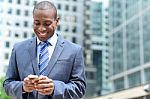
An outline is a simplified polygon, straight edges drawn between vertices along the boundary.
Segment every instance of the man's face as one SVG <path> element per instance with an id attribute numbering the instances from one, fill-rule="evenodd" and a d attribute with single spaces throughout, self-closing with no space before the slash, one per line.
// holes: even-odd
<path id="1" fill-rule="evenodd" d="M 49 38 L 52 37 L 57 26 L 58 21 L 59 20 L 54 18 L 55 14 L 53 10 L 49 9 L 45 10 L 41 10 L 35 9 L 34 14 L 33 12 L 33 17 L 34 21 L 33 26 L 35 34 L 36 34 L 40 41 L 45 41 Z"/>

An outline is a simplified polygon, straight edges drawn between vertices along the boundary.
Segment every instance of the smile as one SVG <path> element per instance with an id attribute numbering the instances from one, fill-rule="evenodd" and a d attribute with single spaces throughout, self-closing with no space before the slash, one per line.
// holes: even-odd
<path id="1" fill-rule="evenodd" d="M 38 33 L 42 36 L 46 36 L 48 34 L 46 33 Z"/>

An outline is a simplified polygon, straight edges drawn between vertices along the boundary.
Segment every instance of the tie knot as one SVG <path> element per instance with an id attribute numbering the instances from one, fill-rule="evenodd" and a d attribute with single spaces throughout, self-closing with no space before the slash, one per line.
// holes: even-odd
<path id="1" fill-rule="evenodd" d="M 50 43 L 47 41 L 42 41 L 42 43 L 41 41 L 39 45 L 42 46 L 48 46 Z"/>

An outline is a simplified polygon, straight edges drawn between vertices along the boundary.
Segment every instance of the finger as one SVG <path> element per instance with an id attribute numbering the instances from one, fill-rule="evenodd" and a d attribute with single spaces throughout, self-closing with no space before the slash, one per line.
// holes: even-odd
<path id="1" fill-rule="evenodd" d="M 39 94 L 45 95 L 45 92 L 41 91 L 38 91 Z"/>
<path id="2" fill-rule="evenodd" d="M 39 78 L 39 80 L 45 80 L 49 78 L 46 76 L 40 75 Z"/>
<path id="3" fill-rule="evenodd" d="M 34 82 L 30 80 L 28 80 L 30 79 L 26 77 L 24 80 L 25 85 L 26 84 L 29 84 L 34 85 L 35 82 Z"/>
<path id="4" fill-rule="evenodd" d="M 50 92 L 54 90 L 54 87 L 50 87 L 52 88 L 46 88 L 45 87 L 44 92 L 48 92 L 46 93 Z"/>
<path id="5" fill-rule="evenodd" d="M 39 84 L 43 84 L 41 83 L 45 84 L 49 83 L 53 83 L 52 79 L 47 79 L 43 80 L 39 80 L 38 83 Z"/>
<path id="6" fill-rule="evenodd" d="M 26 78 L 24 78 L 24 82 L 29 82 L 29 80 L 26 76 Z"/>
<path id="7" fill-rule="evenodd" d="M 38 89 L 42 89 L 52 87 L 48 84 L 38 84 L 37 87 Z"/>
<path id="8" fill-rule="evenodd" d="M 44 95 L 48 94 L 47 95 L 51 94 L 52 90 L 48 89 L 50 90 L 40 89 L 42 90 L 38 90 L 39 93 Z"/>

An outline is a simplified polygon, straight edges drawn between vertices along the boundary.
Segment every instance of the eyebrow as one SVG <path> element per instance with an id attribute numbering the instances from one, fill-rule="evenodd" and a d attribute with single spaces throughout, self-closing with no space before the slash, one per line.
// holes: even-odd
<path id="1" fill-rule="evenodd" d="M 44 20 L 41 22 L 53 22 L 53 20 Z M 33 20 L 36 21 L 40 21 L 38 20 Z"/>

